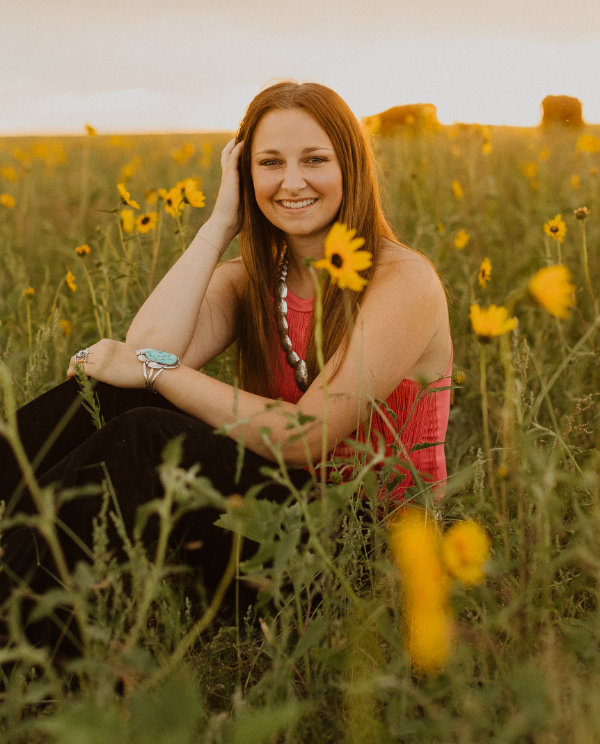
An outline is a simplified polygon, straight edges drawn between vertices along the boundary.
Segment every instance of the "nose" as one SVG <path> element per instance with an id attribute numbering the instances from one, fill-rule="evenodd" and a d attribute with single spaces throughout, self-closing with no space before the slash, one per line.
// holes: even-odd
<path id="1" fill-rule="evenodd" d="M 291 194 L 299 193 L 306 185 L 306 181 L 300 167 L 295 164 L 287 164 L 285 168 L 281 185 L 282 189 Z"/>

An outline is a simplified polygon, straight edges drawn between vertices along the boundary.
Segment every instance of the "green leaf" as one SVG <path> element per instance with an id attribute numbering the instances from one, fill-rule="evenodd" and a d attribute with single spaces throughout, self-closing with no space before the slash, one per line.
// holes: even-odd
<path id="1" fill-rule="evenodd" d="M 425 449 L 436 446 L 445 444 L 445 440 L 440 442 L 424 442 L 415 444 L 410 447 L 409 452 L 413 452 L 419 450 Z"/>

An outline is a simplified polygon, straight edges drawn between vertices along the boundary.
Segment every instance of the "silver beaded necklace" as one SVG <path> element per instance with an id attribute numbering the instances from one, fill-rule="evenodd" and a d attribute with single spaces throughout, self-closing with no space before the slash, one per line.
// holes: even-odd
<path id="1" fill-rule="evenodd" d="M 274 307 L 276 327 L 279 335 L 281 346 L 285 353 L 288 364 L 294 371 L 294 376 L 297 386 L 301 392 L 305 392 L 308 387 L 308 373 L 305 361 L 294 351 L 291 340 L 288 334 L 287 309 L 287 299 L 288 290 L 287 283 L 288 263 L 287 248 L 284 247 L 280 260 L 274 288 Z"/>

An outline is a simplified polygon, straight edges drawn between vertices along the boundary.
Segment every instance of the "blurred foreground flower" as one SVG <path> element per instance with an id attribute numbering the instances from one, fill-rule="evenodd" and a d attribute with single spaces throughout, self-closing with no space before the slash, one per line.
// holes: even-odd
<path id="1" fill-rule="evenodd" d="M 485 343 L 489 342 L 492 338 L 503 334 L 509 332 L 515 328 L 518 322 L 516 317 L 509 318 L 507 308 L 503 306 L 497 306 L 493 304 L 488 308 L 481 308 L 477 303 L 470 306 L 469 315 L 472 327 L 480 342 Z"/>
<path id="2" fill-rule="evenodd" d="M 327 270 L 333 282 L 341 289 L 348 288 L 359 293 L 367 283 L 367 281 L 356 272 L 369 268 L 372 263 L 372 254 L 364 250 L 359 250 L 365 242 L 363 238 L 355 238 L 356 229 L 348 229 L 346 225 L 336 222 L 330 230 L 325 240 L 325 257 L 313 264 L 314 268 Z"/>
<path id="3" fill-rule="evenodd" d="M 575 287 L 571 282 L 571 274 L 568 268 L 563 264 L 557 264 L 540 269 L 529 282 L 528 289 L 531 294 L 542 307 L 553 316 L 564 319 L 568 318 L 570 314 L 569 309 L 575 305 L 574 295 Z"/>
<path id="4" fill-rule="evenodd" d="M 547 221 L 544 225 L 544 232 L 549 236 L 559 243 L 562 243 L 567 231 L 567 227 L 560 213 L 553 218 Z"/>
<path id="5" fill-rule="evenodd" d="M 449 607 L 449 597 L 450 581 L 443 569 L 440 557 L 440 536 L 431 518 L 427 519 L 424 512 L 411 510 L 391 524 L 390 546 L 394 560 L 402 576 L 405 640 L 413 665 L 427 673 L 435 673 L 441 670 L 448 658 L 452 628 L 452 620 Z"/>
<path id="6" fill-rule="evenodd" d="M 25 298 L 32 299 L 35 294 L 35 289 L 30 286 L 22 290 L 22 294 Z"/>
<path id="7" fill-rule="evenodd" d="M 452 633 L 452 619 L 449 602 L 452 579 L 456 579 L 468 586 L 478 583 L 484 578 L 483 566 L 490 556 L 490 541 L 483 529 L 473 521 L 456 523 L 442 536 L 435 525 L 432 517 L 422 510 L 412 509 L 393 521 L 390 528 L 389 544 L 394 561 L 401 575 L 404 611 L 405 640 L 413 665 L 427 673 L 439 672 L 448 658 Z"/>
<path id="8" fill-rule="evenodd" d="M 492 269 L 492 265 L 490 259 L 486 256 L 482 261 L 478 274 L 478 281 L 481 288 L 485 288 L 486 284 L 490 281 L 491 277 Z"/>
<path id="9" fill-rule="evenodd" d="M 441 546 L 443 562 L 449 574 L 467 586 L 478 584 L 483 580 L 484 576 L 483 566 L 489 558 L 490 552 L 490 541 L 488 536 L 478 523 L 472 521 L 467 521 L 454 524 L 443 534 Z"/>

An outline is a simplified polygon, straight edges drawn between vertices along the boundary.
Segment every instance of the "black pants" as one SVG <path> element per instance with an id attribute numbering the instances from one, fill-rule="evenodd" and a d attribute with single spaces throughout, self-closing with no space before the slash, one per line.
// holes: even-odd
<path id="1" fill-rule="evenodd" d="M 162 489 L 156 470 L 165 445 L 176 436 L 184 434 L 182 468 L 188 468 L 199 462 L 201 471 L 223 495 L 244 494 L 247 489 L 266 480 L 259 468 L 273 463 L 249 451 L 245 451 L 241 476 L 236 483 L 237 444 L 228 437 L 217 434 L 205 423 L 180 411 L 160 396 L 141 390 L 126 390 L 99 383 L 95 389 L 106 425 L 96 430 L 89 413 L 81 406 L 77 383 L 70 379 L 18 410 L 18 425 L 21 439 L 30 461 L 34 458 L 69 409 L 73 412 L 35 470 L 41 486 L 57 482 L 64 488 L 102 482 L 108 472 L 117 497 L 125 528 L 131 533 L 138 507 L 150 499 L 160 497 Z M 0 579 L 0 603 L 16 584 L 25 582 L 37 592 L 52 586 L 54 570 L 44 541 L 33 529 L 16 527 L 3 534 Z M 216 509 L 206 508 L 186 514 L 173 534 L 173 548 L 190 544 L 203 546 L 183 555 L 179 553 L 177 560 L 201 567 L 208 590 L 218 581 L 229 556 L 231 545 L 231 534 L 213 524 L 219 513 Z M 62 505 L 58 517 L 69 530 L 60 530 L 61 543 L 70 568 L 86 557 L 77 542 L 67 534 L 70 529 L 87 546 L 92 546 L 93 522 L 101 507 L 101 495 L 79 497 Z M 8 515 L 19 512 L 36 513 L 28 490 L 20 486 L 21 473 L 7 441 L 0 439 L 0 498 L 6 501 Z M 282 501 L 289 495 L 287 489 L 270 481 L 261 493 L 266 498 Z M 118 551 L 123 542 L 109 519 L 109 548 Z M 298 469 L 289 471 L 294 484 L 300 488 L 308 479 L 307 471 Z M 143 537 L 150 542 L 154 537 L 151 523 Z"/>

